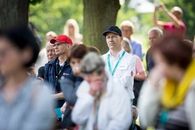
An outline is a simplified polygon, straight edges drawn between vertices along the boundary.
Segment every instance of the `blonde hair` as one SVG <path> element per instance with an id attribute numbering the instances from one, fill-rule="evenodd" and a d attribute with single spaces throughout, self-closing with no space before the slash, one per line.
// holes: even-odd
<path id="1" fill-rule="evenodd" d="M 123 23 L 120 24 L 120 28 L 122 28 L 124 26 L 130 27 L 132 30 L 133 33 L 135 28 L 132 22 L 128 20 L 125 20 L 121 22 Z"/>
<path id="2" fill-rule="evenodd" d="M 46 41 L 48 42 L 53 38 L 57 36 L 58 35 L 54 32 L 52 31 L 48 31 L 50 32 L 47 32 L 45 36 L 46 36 Z"/>
<path id="3" fill-rule="evenodd" d="M 74 35 L 75 37 L 79 35 L 80 35 L 79 28 L 79 26 L 76 20 L 74 19 L 68 19 L 64 27 L 64 34 L 68 36 L 68 26 L 71 25 L 74 27 Z"/>

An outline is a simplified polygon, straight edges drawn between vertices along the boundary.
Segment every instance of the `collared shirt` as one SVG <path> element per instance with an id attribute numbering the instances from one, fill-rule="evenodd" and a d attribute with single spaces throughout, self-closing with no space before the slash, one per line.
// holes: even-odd
<path id="1" fill-rule="evenodd" d="M 0 90 L 0 130 L 49 130 L 52 128 L 54 119 L 53 113 L 53 109 L 54 103 L 50 93 L 46 85 L 40 81 L 37 81 L 39 80 L 33 78 L 29 78 L 20 88 L 16 96 L 12 102 L 7 102 L 4 97 L 4 95 L 1 89 Z"/>
<path id="2" fill-rule="evenodd" d="M 118 82 L 119 82 L 124 86 L 127 91 L 129 95 L 130 99 L 132 99 L 134 98 L 133 87 L 134 81 L 135 69 L 136 59 L 133 55 L 129 54 L 126 51 L 125 53 L 117 67 L 115 72 L 114 75 L 111 74 L 108 63 L 108 55 L 110 55 L 110 60 L 112 71 L 113 69 L 122 55 L 122 54 L 124 51 L 125 50 L 121 50 L 118 54 L 118 56 L 116 57 L 112 56 L 110 52 L 107 53 L 102 56 L 106 64 L 106 70 L 110 77 L 111 77 Z"/>
<path id="3" fill-rule="evenodd" d="M 94 123 L 98 125 L 97 126 L 98 130 L 115 130 L 113 129 L 120 130 L 126 130 L 129 128 L 131 121 L 131 116 L 132 118 L 131 111 L 131 105 L 129 101 L 128 96 L 125 90 L 121 85 L 119 82 L 116 82 L 111 79 L 110 79 L 107 84 L 105 93 L 104 94 L 100 99 L 99 104 L 97 111 L 94 111 L 95 103 L 95 98 L 89 94 L 89 90 L 90 88 L 89 84 L 85 81 L 83 81 L 78 90 L 77 93 L 78 98 L 74 108 L 73 109 L 72 118 L 75 123 L 80 125 L 79 129 L 84 130 L 93 130 Z M 96 123 L 94 122 L 97 121 Z"/>

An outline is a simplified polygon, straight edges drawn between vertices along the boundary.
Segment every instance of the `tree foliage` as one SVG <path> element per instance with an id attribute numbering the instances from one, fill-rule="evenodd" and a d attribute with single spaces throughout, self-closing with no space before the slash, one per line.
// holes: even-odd
<path id="1" fill-rule="evenodd" d="M 42 2 L 38 3 L 37 3 L 34 5 L 31 4 L 30 6 L 29 21 L 31 21 L 36 26 L 38 31 L 41 35 L 42 38 L 44 38 L 46 32 L 51 31 L 53 31 L 59 34 L 63 33 L 63 30 L 65 22 L 70 18 L 73 18 L 77 20 L 82 30 L 83 16 L 83 5 L 81 0 L 41 0 L 37 0 Z"/>
<path id="2" fill-rule="evenodd" d="M 83 1 L 81 0 L 29 0 L 31 4 L 30 7 L 29 17 L 29 21 L 33 22 L 37 28 L 42 37 L 44 37 L 46 32 L 50 31 L 50 30 L 54 31 L 59 34 L 63 32 L 63 27 L 65 23 L 69 18 L 73 18 L 77 20 L 79 24 L 81 33 L 83 33 L 83 13 L 84 15 L 83 8 Z M 149 28 L 153 26 L 152 17 L 152 13 L 144 14 L 140 14 L 135 11 L 135 10 L 128 8 L 127 4 L 131 0 L 126 0 L 125 4 L 122 6 L 118 13 L 117 20 L 117 25 L 120 25 L 121 21 L 124 20 L 128 19 L 132 21 L 135 25 L 136 29 L 135 31 L 135 35 L 137 39 L 144 42 L 145 43 L 147 43 L 146 39 L 147 31 Z M 195 1 L 193 0 L 163 0 L 168 8 L 169 9 L 176 5 L 180 6 L 183 9 L 184 13 L 184 22 L 186 23 L 187 27 L 187 33 L 191 39 L 194 35 L 194 30 L 195 26 L 194 22 L 195 16 L 195 7 L 194 9 Z M 167 16 L 160 17 L 166 20 Z"/>
<path id="3" fill-rule="evenodd" d="M 194 31 L 195 25 L 194 21 L 195 17 L 195 0 L 175 0 L 169 1 L 171 0 L 166 0 L 166 5 L 170 8 L 171 8 L 176 5 L 177 6 L 181 7 L 184 13 L 183 19 L 184 17 L 184 22 L 186 23 L 187 29 L 187 33 L 188 37 L 192 39 L 194 37 L 195 33 Z"/>

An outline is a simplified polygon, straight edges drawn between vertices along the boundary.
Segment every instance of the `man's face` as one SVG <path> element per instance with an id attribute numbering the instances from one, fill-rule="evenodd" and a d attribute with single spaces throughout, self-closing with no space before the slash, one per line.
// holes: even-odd
<path id="1" fill-rule="evenodd" d="M 151 46 L 157 43 L 157 42 L 160 38 L 159 34 L 155 31 L 151 31 L 148 35 L 148 38 Z"/>
<path id="2" fill-rule="evenodd" d="M 123 37 L 130 38 L 133 33 L 133 31 L 131 27 L 127 26 L 122 26 L 121 29 Z"/>
<path id="3" fill-rule="evenodd" d="M 55 51 L 52 45 L 48 45 L 46 48 L 47 52 L 47 57 L 49 61 L 55 58 L 56 56 Z"/>
<path id="4" fill-rule="evenodd" d="M 70 46 L 68 44 L 64 43 L 63 44 L 58 42 L 57 41 L 54 45 L 55 52 L 56 56 L 59 56 L 64 54 L 68 54 L 68 50 Z"/>
<path id="5" fill-rule="evenodd" d="M 108 33 L 106 36 L 106 41 L 109 48 L 109 49 L 116 50 L 120 49 L 121 47 L 122 37 L 119 36 L 119 35 L 112 33 Z"/>
<path id="6" fill-rule="evenodd" d="M 103 69 L 100 70 L 96 71 L 90 74 L 86 74 L 84 77 L 85 80 L 90 84 L 95 84 L 101 88 L 103 89 L 105 86 L 104 87 L 105 83 L 106 79 L 105 81 L 106 77 L 105 70 Z"/>

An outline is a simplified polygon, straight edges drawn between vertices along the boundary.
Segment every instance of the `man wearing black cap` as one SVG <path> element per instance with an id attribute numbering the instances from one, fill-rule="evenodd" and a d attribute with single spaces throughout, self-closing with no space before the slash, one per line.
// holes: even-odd
<path id="1" fill-rule="evenodd" d="M 133 82 L 135 71 L 135 64 L 136 60 L 132 55 L 125 52 L 126 51 L 122 49 L 121 41 L 122 43 L 122 34 L 120 29 L 116 26 L 110 26 L 103 34 L 104 37 L 105 35 L 106 40 L 109 50 L 106 54 L 103 55 L 103 58 L 106 64 L 106 69 L 110 76 L 115 80 L 119 82 L 124 86 L 127 91 L 129 95 L 131 100 L 134 98 L 133 87 Z"/>

